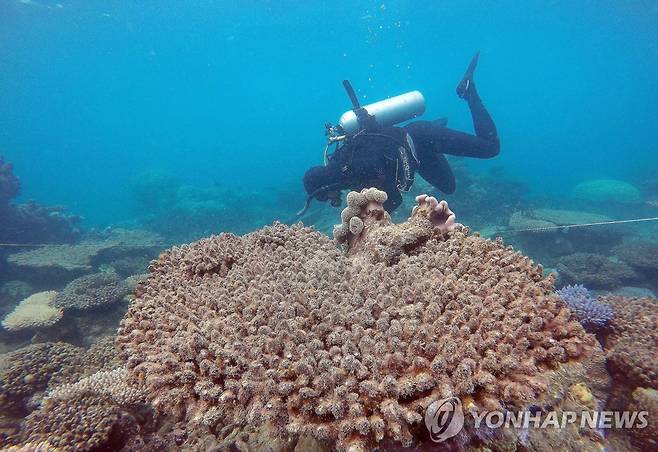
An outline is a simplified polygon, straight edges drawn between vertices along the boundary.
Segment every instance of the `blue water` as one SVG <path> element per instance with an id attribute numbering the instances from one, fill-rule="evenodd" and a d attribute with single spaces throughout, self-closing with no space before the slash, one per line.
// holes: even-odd
<path id="1" fill-rule="evenodd" d="M 104 225 L 129 220 L 139 214 L 129 187 L 132 179 L 149 170 L 170 172 L 183 183 L 201 187 L 219 183 L 258 193 L 280 188 L 302 192 L 300 179 L 306 167 L 321 163 L 324 121 L 334 121 L 350 106 L 340 82 L 349 77 L 364 102 L 415 89 L 423 91 L 428 102 L 427 118 L 448 116 L 451 127 L 471 132 L 470 114 L 453 90 L 475 49 L 482 52 L 476 78 L 479 91 L 497 124 L 503 146 L 498 159 L 471 162 L 477 172 L 497 164 L 528 184 L 529 190 L 558 198 L 582 180 L 609 177 L 637 182 L 658 172 L 658 5 L 655 1 L 370 1 L 340 2 L 300 1 L 182 2 L 0 0 L 0 148 L 22 179 L 22 199 L 35 199 L 44 204 L 62 204 L 86 218 L 86 225 Z"/>

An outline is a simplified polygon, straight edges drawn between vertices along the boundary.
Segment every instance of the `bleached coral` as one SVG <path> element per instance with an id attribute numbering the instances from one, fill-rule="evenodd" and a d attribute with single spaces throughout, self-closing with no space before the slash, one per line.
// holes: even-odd
<path id="1" fill-rule="evenodd" d="M 474 406 L 489 410 L 512 406 L 526 407 L 537 402 L 547 389 L 545 374 L 568 360 L 575 364 L 595 353 L 595 341 L 572 316 L 565 304 L 553 292 L 553 280 L 524 256 L 499 243 L 469 235 L 461 225 L 443 230 L 448 221 L 433 222 L 434 205 L 421 206 L 407 222 L 393 226 L 381 207 L 382 198 L 373 190 L 348 195 L 348 211 L 342 216 L 343 228 L 356 216 L 365 224 L 358 235 L 348 231 L 348 253 L 341 252 L 323 235 L 299 224 L 289 227 L 278 223 L 242 237 L 225 234 L 166 251 L 151 265 L 151 276 L 140 286 L 118 332 L 117 344 L 133 382 L 143 384 L 153 405 L 162 412 L 173 413 L 193 425 L 201 425 L 219 432 L 233 425 L 270 425 L 274 435 L 300 437 L 306 435 L 335 444 L 338 449 L 375 447 L 383 441 L 411 446 L 422 428 L 422 416 L 429 403 L 451 395 L 469 399 Z"/>
<path id="2" fill-rule="evenodd" d="M 39 441 L 37 442 L 29 442 L 19 445 L 15 445 L 4 448 L 1 452 L 59 452 L 59 449 L 52 446 L 49 442 L 45 441 Z"/>
<path id="3" fill-rule="evenodd" d="M 28 329 L 36 329 L 48 327 L 54 325 L 61 319 L 63 314 L 62 310 L 52 306 L 52 304 L 58 292 L 53 291 L 46 291 L 34 294 L 23 300 L 6 316 L 2 322 L 2 326 L 9 331 L 18 331 Z"/>

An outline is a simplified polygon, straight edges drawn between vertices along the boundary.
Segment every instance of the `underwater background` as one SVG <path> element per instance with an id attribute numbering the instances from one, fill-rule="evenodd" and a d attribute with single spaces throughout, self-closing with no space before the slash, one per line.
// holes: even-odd
<path id="1" fill-rule="evenodd" d="M 470 112 L 453 91 L 475 49 L 482 52 L 476 80 L 482 97 L 498 126 L 503 150 L 495 160 L 467 162 L 477 172 L 496 166 L 527 185 L 525 194 L 559 198 L 583 180 L 615 178 L 639 184 L 654 176 L 658 167 L 657 131 L 658 117 L 658 9 L 652 1 L 504 2 L 352 2 L 348 5 L 317 1 L 227 2 L 61 2 L 31 1 L 4 1 L 0 4 L 2 59 L 0 122 L 0 148 L 22 179 L 22 198 L 67 206 L 93 226 L 132 220 L 143 212 L 130 189 L 132 181 L 156 170 L 171 176 L 182 184 L 198 187 L 214 186 L 266 194 L 283 190 L 303 201 L 300 179 L 307 167 L 321 163 L 325 121 L 335 121 L 350 106 L 340 82 L 349 78 L 365 103 L 416 89 L 424 93 L 427 103 L 426 119 L 448 117 L 450 127 L 471 132 Z M 280 216 L 268 211 L 266 221 Z"/>
<path id="2" fill-rule="evenodd" d="M 448 118 L 448 128 L 474 133 L 468 106 L 454 90 L 475 51 L 481 51 L 474 81 L 500 135 L 500 154 L 490 160 L 447 156 L 456 177 L 456 193 L 445 195 L 418 176 L 392 221 L 404 223 L 422 192 L 447 200 L 458 221 L 489 240 L 499 238 L 536 262 L 566 305 L 605 351 L 610 378 L 638 371 L 638 380 L 608 390 L 614 408 L 647 405 L 658 412 L 656 341 L 658 270 L 658 2 L 649 0 L 445 1 L 214 1 L 0 0 L 0 319 L 0 405 L 7 409 L 0 417 L 0 447 L 40 440 L 72 450 L 137 450 L 135 444 L 117 440 L 127 430 L 107 425 L 106 443 L 64 436 L 55 444 L 41 430 L 64 415 L 37 401 L 47 392 L 99 372 L 116 372 L 97 381 L 126 380 L 113 346 L 119 323 L 163 250 L 223 232 L 245 234 L 279 221 L 290 226 L 299 220 L 331 238 L 334 225 L 341 223 L 341 209 L 314 200 L 302 218 L 295 215 L 307 199 L 301 179 L 307 169 L 323 162 L 326 122 L 334 123 L 352 106 L 340 82 L 350 79 L 363 105 L 416 89 L 424 93 L 427 109 L 421 119 Z M 648 450 L 658 445 L 643 436 L 605 444 L 612 450 Z M 161 428 L 161 418 L 132 412 L 145 433 Z M 152 442 L 149 450 L 164 450 L 160 443 Z M 129 405 L 145 402 L 139 393 Z M 121 385 L 122 394 L 135 395 Z"/>

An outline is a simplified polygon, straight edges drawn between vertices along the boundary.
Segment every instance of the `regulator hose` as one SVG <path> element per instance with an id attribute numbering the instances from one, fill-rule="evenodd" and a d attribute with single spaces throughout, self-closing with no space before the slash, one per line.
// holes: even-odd
<path id="1" fill-rule="evenodd" d="M 313 198 L 319 194 L 323 192 L 329 191 L 338 188 L 340 185 L 340 183 L 336 183 L 322 186 L 312 192 L 307 196 L 304 206 L 301 210 L 296 213 L 296 217 L 298 218 L 304 215 L 308 209 Z"/>

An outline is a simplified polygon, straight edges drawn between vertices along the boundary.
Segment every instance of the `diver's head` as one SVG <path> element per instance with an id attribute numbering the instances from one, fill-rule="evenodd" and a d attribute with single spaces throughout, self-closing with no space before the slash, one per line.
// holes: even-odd
<path id="1" fill-rule="evenodd" d="M 316 166 L 307 170 L 303 178 L 303 184 L 308 195 L 313 197 L 320 201 L 325 201 L 330 200 L 333 206 L 340 206 L 340 191 L 334 174 L 332 174 L 329 168 L 324 166 Z"/>

